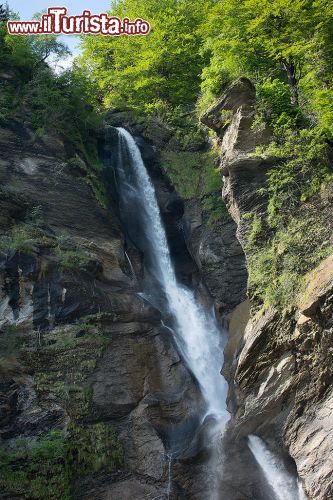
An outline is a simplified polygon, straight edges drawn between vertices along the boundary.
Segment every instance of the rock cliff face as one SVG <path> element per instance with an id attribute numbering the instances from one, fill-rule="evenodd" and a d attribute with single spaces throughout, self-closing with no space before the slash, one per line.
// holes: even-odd
<path id="1" fill-rule="evenodd" d="M 294 459 L 298 472 L 309 498 L 326 500 L 333 497 L 333 473 L 332 364 L 332 324 L 333 304 L 332 255 L 324 261 L 308 276 L 307 283 L 297 309 L 291 314 L 283 316 L 279 310 L 272 307 L 266 310 L 260 317 L 253 315 L 246 325 L 244 314 L 238 307 L 231 315 L 231 338 L 226 350 L 228 354 L 225 370 L 231 382 L 229 404 L 234 414 L 233 427 L 237 436 L 253 433 L 263 437 L 276 454 L 282 449 Z M 268 128 L 257 135 L 251 127 L 255 116 L 255 89 L 247 79 L 241 79 L 233 85 L 219 101 L 202 117 L 202 122 L 216 132 L 221 146 L 221 170 L 224 177 L 223 197 L 238 228 L 237 234 L 245 253 L 249 251 L 246 244 L 251 225 L 244 215 L 250 213 L 255 214 L 260 221 L 266 217 L 267 199 L 259 194 L 258 189 L 266 186 L 266 172 L 274 163 L 274 158 L 261 157 L 256 154 L 256 147 L 268 143 L 270 135 Z M 328 185 L 313 204 L 303 210 L 315 221 L 324 217 L 328 238 L 332 236 L 332 185 Z"/>
<path id="2" fill-rule="evenodd" d="M 0 129 L 0 168 L 1 196 L 0 239 L 1 247 L 0 270 L 1 293 L 0 300 L 0 426 L 1 448 L 10 452 L 21 441 L 29 447 L 53 438 L 51 432 L 62 430 L 76 458 L 69 466 L 80 470 L 72 474 L 75 498 L 163 498 L 167 495 L 169 476 L 169 449 L 187 450 L 178 454 L 172 468 L 172 498 L 203 498 L 210 478 L 205 470 L 207 459 L 203 435 L 197 430 L 202 402 L 197 385 L 178 354 L 168 329 L 162 326 L 160 312 L 139 297 L 145 275 L 144 259 L 121 219 L 113 174 L 94 181 L 107 183 L 111 196 L 107 210 L 100 206 L 86 181 L 81 158 L 56 137 L 39 137 L 27 126 L 14 122 Z M 154 184 L 178 278 L 195 289 L 202 299 L 211 306 L 214 300 L 218 312 L 225 318 L 246 296 L 247 273 L 243 251 L 235 235 L 237 226 L 232 220 L 207 226 L 207 218 L 198 200 L 183 203 L 160 166 L 157 145 L 143 128 L 121 118 L 116 125 L 125 125 L 135 137 Z M 20 477 L 14 485 L 6 468 L 0 498 L 30 498 L 26 483 Z M 106 159 L 115 146 L 109 139 L 100 143 Z M 10 461 L 14 468 L 25 466 L 26 454 Z M 231 499 L 235 496 L 234 487 L 229 485 Z M 79 459 L 85 453 L 91 457 Z"/>
<path id="3" fill-rule="evenodd" d="M 83 162 L 58 139 L 51 137 L 40 138 L 27 126 L 15 122 L 0 130 L 0 285 L 0 427 L 1 449 L 14 449 L 19 438 L 29 448 L 57 429 L 62 431 L 71 445 L 71 454 L 78 472 L 71 478 L 74 482 L 74 499 L 168 498 L 169 450 L 174 446 L 187 451 L 177 456 L 172 468 L 173 489 L 170 498 L 206 498 L 205 465 L 207 454 L 203 437 L 198 431 L 198 417 L 202 402 L 197 385 L 175 349 L 169 330 L 162 325 L 160 312 L 139 297 L 145 275 L 144 259 L 121 220 L 117 204 L 117 194 L 111 181 L 112 198 L 106 210 L 97 202 L 77 163 Z M 229 327 L 229 341 L 225 349 L 224 374 L 230 383 L 229 407 L 233 416 L 226 444 L 223 491 L 224 498 L 265 500 L 265 485 L 249 452 L 246 437 L 250 432 L 262 436 L 273 451 L 283 457 L 292 470 L 296 467 L 310 498 L 326 500 L 333 496 L 332 469 L 332 355 L 333 271 L 332 258 L 328 257 L 309 275 L 296 311 L 283 317 L 278 308 L 270 307 L 259 317 L 250 314 L 246 290 L 247 272 L 245 256 L 251 223 L 244 215 L 250 212 L 262 219 L 266 216 L 267 199 L 257 191 L 266 184 L 266 172 L 274 163 L 274 158 L 256 157 L 255 148 L 270 141 L 270 129 L 255 133 L 251 127 L 255 113 L 255 88 L 243 78 L 233 86 L 203 118 L 203 122 L 217 133 L 221 147 L 221 168 L 224 179 L 223 196 L 233 219 L 209 225 L 199 199 L 181 201 L 159 163 L 158 150 L 171 137 L 163 130 L 155 138 L 146 127 L 114 114 L 112 124 L 125 126 L 135 136 L 155 186 L 176 270 L 180 280 L 191 285 L 209 305 L 214 301 L 219 316 Z M 332 231 L 332 186 L 327 186 L 316 205 L 309 208 L 315 218 L 317 210 L 327 223 L 327 232 Z M 15 483 L 8 476 L 1 485 L 0 499 L 30 498 L 23 480 Z M 21 458 L 13 466 L 20 467 L 26 458 Z"/>
<path id="4" fill-rule="evenodd" d="M 81 442 L 92 435 L 87 453 L 96 455 L 98 466 L 93 466 L 76 478 L 75 498 L 152 498 L 166 493 L 168 481 L 168 462 L 166 454 L 170 441 L 177 436 L 179 446 L 191 441 L 196 431 L 200 395 L 191 375 L 178 356 L 169 331 L 162 326 L 159 312 L 145 303 L 137 294 L 140 289 L 140 278 L 144 272 L 140 253 L 132 247 L 124 254 L 126 237 L 114 209 L 105 210 L 99 206 L 84 178 L 69 159 L 64 144 L 53 138 L 39 139 L 30 129 L 14 122 L 11 127 L 0 130 L 1 228 L 2 251 L 0 263 L 1 298 L 0 434 L 2 447 L 14 446 L 18 438 L 32 444 L 51 430 L 64 430 L 70 442 L 74 438 Z M 164 198 L 164 212 L 169 218 L 169 233 L 176 232 L 181 214 L 169 195 L 172 190 L 160 180 L 159 196 Z M 98 436 L 101 431 L 111 436 L 108 448 L 114 466 L 110 469 L 104 466 Z M 6 482 L 0 498 L 21 498 L 24 493 L 24 484 Z M 186 280 L 198 279 L 196 266 L 186 251 Z M 178 466 L 181 482 L 191 483 L 191 469 L 187 464 Z M 174 247 L 174 256 L 182 255 L 180 240 Z"/>
<path id="5" fill-rule="evenodd" d="M 183 221 L 184 233 L 188 247 L 212 296 L 214 297 L 216 309 L 223 318 L 227 318 L 228 314 L 238 305 L 246 300 L 246 293 L 247 271 L 244 253 L 240 244 L 236 237 L 237 226 L 233 220 L 228 220 L 224 222 L 217 221 L 212 224 L 207 223 L 207 216 L 204 211 L 199 200 L 194 199 L 186 202 Z"/>

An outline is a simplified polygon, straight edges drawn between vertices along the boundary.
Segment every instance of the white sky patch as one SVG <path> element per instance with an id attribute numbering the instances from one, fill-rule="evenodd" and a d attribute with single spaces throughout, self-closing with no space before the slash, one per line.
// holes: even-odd
<path id="1" fill-rule="evenodd" d="M 67 70 L 71 68 L 74 60 L 76 56 L 72 55 L 66 56 L 68 57 L 62 57 L 61 59 L 54 57 L 56 56 L 51 55 L 47 60 L 48 65 L 53 69 L 56 74 L 60 74 Z"/>
<path id="2" fill-rule="evenodd" d="M 64 0 L 60 2 L 51 0 L 35 0 L 31 2 L 20 0 L 8 0 L 9 8 L 19 14 L 21 20 L 26 21 L 31 21 L 35 13 L 45 10 L 50 7 L 59 5 L 64 6 L 67 8 L 70 15 L 78 15 L 82 14 L 83 10 L 87 9 L 94 13 L 99 14 L 110 10 L 111 0 Z M 53 57 L 49 57 L 47 60 L 48 63 L 54 70 L 58 74 L 71 67 L 75 57 L 80 54 L 79 41 L 77 37 L 68 35 L 62 35 L 59 40 L 66 44 L 69 48 L 72 54 L 73 55 L 57 60 Z"/>
<path id="3" fill-rule="evenodd" d="M 56 74 L 60 74 L 65 71 L 71 68 L 74 60 L 80 53 L 80 49 L 79 44 L 80 40 L 75 36 L 71 36 L 61 35 L 58 39 L 69 47 L 71 54 L 65 57 L 60 58 L 60 59 L 53 55 L 50 56 L 47 60 L 47 62 L 51 68 L 55 71 Z"/>

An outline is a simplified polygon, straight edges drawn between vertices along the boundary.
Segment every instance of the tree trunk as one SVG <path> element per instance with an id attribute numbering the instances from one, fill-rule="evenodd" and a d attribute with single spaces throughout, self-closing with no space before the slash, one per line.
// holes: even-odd
<path id="1" fill-rule="evenodd" d="M 296 68 L 294 63 L 291 58 L 288 63 L 287 61 L 282 59 L 281 64 L 283 68 L 287 73 L 288 82 L 291 95 L 291 104 L 294 106 L 298 106 L 299 102 L 298 95 L 298 84 L 296 76 Z"/>

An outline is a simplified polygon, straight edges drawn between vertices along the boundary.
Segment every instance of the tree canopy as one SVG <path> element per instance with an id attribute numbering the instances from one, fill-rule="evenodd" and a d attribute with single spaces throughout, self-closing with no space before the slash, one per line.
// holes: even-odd
<path id="1" fill-rule="evenodd" d="M 126 37 L 112 38 L 88 36 L 83 39 L 83 54 L 81 62 L 98 85 L 101 97 L 107 106 L 130 106 L 145 112 L 162 112 L 179 107 L 185 110 L 193 106 L 198 99 L 206 105 L 219 95 L 231 80 L 240 76 L 248 76 L 258 85 L 277 79 L 288 86 L 292 106 L 300 105 L 312 114 L 312 118 L 318 121 L 328 134 L 332 135 L 332 86 L 333 16 L 329 0 L 242 0 L 198 0 L 194 2 L 190 0 L 122 0 L 111 2 L 110 11 L 115 15 L 132 18 L 141 17 L 150 21 L 153 31 L 146 37 Z"/>
<path id="2" fill-rule="evenodd" d="M 138 17 L 148 19 L 151 24 L 151 33 L 146 37 L 121 37 L 117 38 L 99 37 L 84 37 L 82 61 L 99 86 L 105 102 L 109 105 L 129 105 L 147 112 L 170 106 L 194 104 L 197 98 L 200 86 L 200 74 L 205 61 L 200 49 L 202 40 L 197 28 L 207 8 L 207 0 L 198 0 L 194 2 L 187 0 L 176 2 L 172 0 L 148 0 L 144 2 L 140 0 L 129 1 L 122 0 L 113 3 L 110 8 L 113 15 L 134 19 Z"/>
<path id="3" fill-rule="evenodd" d="M 256 280 L 267 288 L 264 276 L 271 277 L 276 250 L 284 233 L 289 231 L 291 214 L 307 200 L 313 197 L 332 177 L 333 109 L 333 18 L 330 0 L 165 0 L 114 0 L 109 4 L 112 15 L 134 20 L 139 17 L 149 21 L 152 29 L 148 36 L 82 36 L 82 54 L 70 70 L 57 75 L 48 64 L 50 54 L 62 57 L 67 51 L 55 36 L 8 36 L 5 21 L 11 14 L 6 7 L 0 8 L 0 65 L 6 70 L 0 82 L 0 121 L 2 125 L 13 119 L 22 120 L 34 128 L 39 135 L 54 133 L 62 136 L 77 154 L 86 161 L 86 179 L 102 204 L 104 199 L 103 189 L 97 180 L 101 166 L 98 160 L 97 131 L 102 126 L 106 111 L 118 108 L 127 109 L 139 119 L 166 130 L 171 139 L 162 144 L 161 161 L 178 191 L 184 198 L 201 200 L 203 209 L 215 220 L 222 220 L 224 209 L 220 194 L 222 179 L 207 149 L 206 132 L 199 128 L 199 115 L 219 97 L 233 80 L 246 76 L 256 85 L 257 100 L 253 128 L 261 131 L 267 126 L 272 133 L 270 143 L 254 154 L 274 157 L 274 165 L 269 169 L 264 189 L 268 204 L 265 223 L 276 237 L 263 249 Z M 253 219 L 252 239 L 255 244 L 261 229 L 261 221 Z M 280 294 L 284 279 L 277 278 L 272 285 Z M 277 265 L 278 275 L 289 279 L 289 274 Z M 297 272 L 290 290 L 294 294 L 299 278 Z M 291 297 L 288 293 L 284 299 L 287 303 Z M 297 223 L 294 228 L 305 226 Z"/>

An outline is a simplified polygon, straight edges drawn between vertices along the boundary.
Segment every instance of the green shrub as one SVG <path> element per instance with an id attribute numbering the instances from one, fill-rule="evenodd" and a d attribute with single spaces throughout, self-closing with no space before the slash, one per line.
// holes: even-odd
<path id="1" fill-rule="evenodd" d="M 189 200 L 195 198 L 201 200 L 203 209 L 209 214 L 209 223 L 228 218 L 226 207 L 222 199 L 222 177 L 219 168 L 216 168 L 216 158 L 213 151 L 207 152 L 198 152 L 182 151 L 178 152 L 172 151 L 162 151 L 162 165 L 166 171 L 180 196 L 185 200 Z"/>
<path id="2" fill-rule="evenodd" d="M 267 172 L 267 188 L 260 188 L 268 195 L 268 223 L 273 228 L 277 228 L 288 222 L 289 214 L 296 210 L 302 201 L 306 201 L 317 192 L 328 182 L 333 178 L 333 170 L 329 160 L 327 142 L 321 126 L 313 124 L 298 107 L 290 104 L 290 94 L 287 84 L 277 79 L 264 79 L 257 87 L 257 111 L 253 126 L 254 130 L 259 130 L 268 125 L 272 131 L 272 139 L 268 146 L 257 148 L 256 155 L 275 158 L 275 165 Z"/>
<path id="3" fill-rule="evenodd" d="M 329 164 L 327 153 L 327 146 L 317 129 L 300 129 L 296 135 L 294 130 L 288 128 L 283 130 L 277 125 L 276 133 L 279 137 L 279 141 L 275 141 L 268 147 L 267 154 L 277 157 L 276 165 L 268 171 L 268 194 L 269 198 L 268 211 L 268 222 L 273 227 L 277 227 L 287 219 L 291 211 L 296 209 L 302 201 L 306 201 L 318 191 L 333 178 L 333 171 Z"/>
<path id="4" fill-rule="evenodd" d="M 71 461 L 76 464 L 76 474 L 83 475 L 92 472 L 97 472 L 104 466 L 111 472 L 117 469 L 123 462 L 123 450 L 116 434 L 106 423 L 97 423 L 85 427 L 74 424 L 70 429 L 71 440 L 70 449 Z"/>
<path id="5" fill-rule="evenodd" d="M 300 118 L 301 112 L 299 108 L 290 104 L 290 92 L 288 84 L 278 79 L 274 79 L 266 78 L 256 85 L 256 90 L 257 104 L 256 102 L 257 119 L 260 118 L 270 125 L 274 123 L 280 116 L 284 114 L 295 121 Z"/>
<path id="6" fill-rule="evenodd" d="M 22 224 L 20 225 L 14 226 L 11 232 L 8 236 L 2 236 L 0 239 L 0 251 L 5 252 L 13 251 L 18 252 L 25 253 L 31 255 L 36 255 L 38 251 L 36 244 L 36 234 L 34 234 L 34 228 L 27 224 Z"/>
<path id="7" fill-rule="evenodd" d="M 252 239 L 252 244 L 249 248 L 248 257 L 249 278 L 248 285 L 250 293 L 256 302 L 262 304 L 266 307 L 270 305 L 278 306 L 285 311 L 290 311 L 297 304 L 298 296 L 307 272 L 311 270 L 325 257 L 332 251 L 329 241 L 330 232 L 325 219 L 321 220 L 314 212 L 303 210 L 290 220 L 288 226 L 278 229 L 271 239 L 261 244 L 255 244 L 255 239 Z M 259 227 L 256 222 L 255 226 Z"/>
<path id="8" fill-rule="evenodd" d="M 34 219 L 38 223 L 42 223 L 42 217 L 40 207 L 34 207 L 30 214 L 31 222 L 23 223 L 14 227 L 8 236 L 2 236 L 0 240 L 0 251 L 7 253 L 11 251 L 19 252 L 35 256 L 40 252 L 40 248 L 50 248 L 54 253 L 60 266 L 64 269 L 70 270 L 80 268 L 84 268 L 88 263 L 90 259 L 88 252 L 76 245 L 65 235 L 56 236 L 39 227 L 33 221 Z"/>
<path id="9" fill-rule="evenodd" d="M 202 153 L 190 152 L 186 152 L 162 151 L 162 165 L 172 180 L 173 184 L 180 196 L 181 196 L 185 199 L 190 199 L 198 195 L 201 188 L 202 166 L 204 162 L 204 156 Z"/>
<path id="10" fill-rule="evenodd" d="M 247 244 L 251 249 L 257 242 L 257 240 L 262 231 L 262 222 L 255 213 L 254 215 L 250 214 L 252 219 L 252 222 L 251 229 L 248 235 L 247 240 Z"/>
<path id="11" fill-rule="evenodd" d="M 1 49 L 0 62 L 13 77 L 7 80 L 0 78 L 0 123 L 6 124 L 8 120 L 15 118 L 29 122 L 40 137 L 47 134 L 60 136 L 66 143 L 70 147 L 81 154 L 86 163 L 86 167 L 84 173 L 86 182 L 91 188 L 100 204 L 105 208 L 107 199 L 103 181 L 101 177 L 102 166 L 97 154 L 97 132 L 103 125 L 102 113 L 95 111 L 93 105 L 97 105 L 96 98 L 97 94 L 95 82 L 84 72 L 79 69 L 75 64 L 71 70 L 57 74 L 44 62 L 49 53 L 59 57 L 69 53 L 66 47 L 52 35 L 31 37 L 27 36 L 14 37 L 7 34 L 5 23 L 0 22 L 0 45 Z"/>
<path id="12" fill-rule="evenodd" d="M 116 434 L 107 424 L 98 423 L 86 427 L 72 425 L 67 437 L 59 430 L 51 431 L 34 442 L 26 439 L 17 440 L 16 444 L 11 449 L 0 447 L 0 486 L 2 490 L 12 494 L 22 495 L 26 498 L 41 500 L 70 500 L 72 496 L 72 487 L 73 479 L 80 475 L 98 472 L 103 466 L 113 473 L 123 462 L 123 451 Z"/>
<path id="13" fill-rule="evenodd" d="M 22 494 L 34 499 L 44 499 L 57 500 L 60 498 L 67 500 L 71 499 L 71 473 L 68 462 L 68 446 L 65 437 L 58 431 L 53 431 L 48 434 L 36 442 L 29 442 L 25 440 L 20 440 L 14 448 L 10 450 L 0 449 L 0 481 L 1 489 L 17 494 Z"/>
<path id="14" fill-rule="evenodd" d="M 59 241 L 55 249 L 55 253 L 59 264 L 63 269 L 68 270 L 72 270 L 82 268 L 86 266 L 90 259 L 89 255 L 83 250 L 78 247 L 73 249 L 67 248 L 63 246 Z"/>

